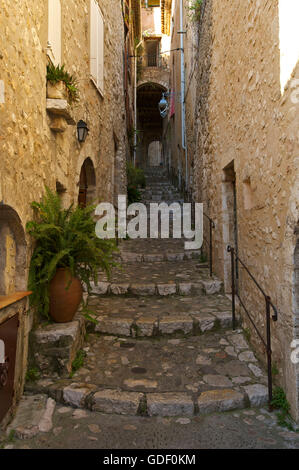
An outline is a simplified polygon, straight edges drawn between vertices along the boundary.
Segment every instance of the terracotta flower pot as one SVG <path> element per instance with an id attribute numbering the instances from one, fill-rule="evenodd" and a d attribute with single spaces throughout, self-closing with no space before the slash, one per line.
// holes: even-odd
<path id="1" fill-rule="evenodd" d="M 72 321 L 82 299 L 83 291 L 80 280 L 71 276 L 69 269 L 63 268 L 58 268 L 56 273 L 50 284 L 49 290 L 50 304 L 50 315 L 55 322 L 64 323 Z"/>

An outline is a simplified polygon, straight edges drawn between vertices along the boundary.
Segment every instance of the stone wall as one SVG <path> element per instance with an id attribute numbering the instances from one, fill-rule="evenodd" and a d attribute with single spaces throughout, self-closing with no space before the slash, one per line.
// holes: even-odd
<path id="1" fill-rule="evenodd" d="M 293 415 L 298 418 L 298 393 L 295 367 L 290 361 L 291 342 L 297 335 L 294 325 L 298 322 L 298 307 L 294 300 L 294 255 L 296 243 L 295 229 L 297 225 L 299 197 L 298 186 L 298 126 L 299 122 L 298 101 L 299 66 L 295 68 L 284 91 L 281 92 L 280 74 L 279 0 L 233 1 L 211 0 L 206 2 L 206 7 L 199 34 L 199 67 L 197 76 L 196 123 L 196 152 L 194 158 L 194 189 L 196 200 L 204 202 L 206 210 L 216 223 L 214 251 L 215 269 L 217 274 L 225 280 L 226 289 L 229 293 L 230 279 L 229 259 L 225 249 L 227 244 L 236 242 L 234 227 L 234 186 L 235 190 L 237 221 L 237 239 L 240 256 L 279 309 L 278 322 L 272 324 L 274 362 L 279 369 L 278 381 L 286 389 L 288 398 L 291 403 Z M 265 335 L 265 307 L 264 300 L 244 272 L 240 269 L 239 292 L 261 330 Z M 245 324 L 251 331 L 251 341 L 259 352 L 261 359 L 265 360 L 263 349 L 255 333 L 244 317 Z"/>
<path id="2" fill-rule="evenodd" d="M 1 122 L 0 141 L 1 168 L 0 173 L 0 203 L 16 212 L 24 230 L 26 222 L 34 216 L 29 202 L 41 199 L 45 186 L 63 188 L 63 204 L 78 202 L 79 180 L 82 166 L 87 157 L 92 161 L 95 172 L 95 188 L 94 195 L 96 200 L 112 201 L 115 193 L 126 194 L 126 174 L 125 169 L 127 144 L 125 107 L 123 81 L 124 74 L 123 65 L 124 27 L 121 0 L 98 1 L 104 17 L 104 92 L 103 97 L 90 79 L 90 2 L 85 0 L 74 0 L 62 1 L 62 61 L 67 71 L 77 76 L 80 95 L 79 102 L 72 106 L 71 113 L 74 123 L 83 118 L 90 130 L 86 141 L 81 144 L 77 141 L 76 126 L 69 125 L 63 133 L 53 132 L 50 127 L 52 121 L 46 109 L 46 68 L 47 62 L 48 2 L 44 0 L 38 2 L 1 0 L 0 47 L 0 80 L 4 82 L 5 93 L 0 105 Z M 14 264 L 12 257 L 15 248 L 5 231 L 7 265 L 3 266 L 6 278 L 4 295 L 12 291 Z M 28 267 L 32 248 L 31 240 L 26 236 L 27 248 L 23 272 L 23 286 L 27 284 Z"/>

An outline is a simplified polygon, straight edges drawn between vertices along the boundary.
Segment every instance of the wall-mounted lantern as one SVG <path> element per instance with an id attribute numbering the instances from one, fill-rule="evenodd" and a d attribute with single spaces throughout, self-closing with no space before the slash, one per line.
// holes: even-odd
<path id="1" fill-rule="evenodd" d="M 162 97 L 158 105 L 160 114 L 162 118 L 165 118 L 167 116 L 169 108 L 168 102 L 165 97 L 165 95 L 169 95 L 167 93 L 163 93 L 162 96 Z"/>
<path id="2" fill-rule="evenodd" d="M 86 123 L 82 120 L 80 120 L 77 124 L 77 137 L 79 142 L 82 143 L 85 141 L 88 134 L 89 130 Z"/>

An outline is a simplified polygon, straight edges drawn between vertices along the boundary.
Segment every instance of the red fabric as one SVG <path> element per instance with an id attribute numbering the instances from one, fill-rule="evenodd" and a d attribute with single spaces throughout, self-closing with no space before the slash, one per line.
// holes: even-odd
<path id="1" fill-rule="evenodd" d="M 175 94 L 174 90 L 171 90 L 170 106 L 170 110 L 169 117 L 171 118 L 175 113 Z"/>

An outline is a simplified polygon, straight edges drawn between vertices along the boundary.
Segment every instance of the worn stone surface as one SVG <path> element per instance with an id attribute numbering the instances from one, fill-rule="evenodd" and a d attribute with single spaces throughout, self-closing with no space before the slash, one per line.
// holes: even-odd
<path id="1" fill-rule="evenodd" d="M 12 429 L 18 439 L 28 439 L 32 438 L 40 432 L 50 430 L 52 427 L 48 428 L 48 418 L 51 419 L 51 415 L 54 411 L 54 405 L 52 408 L 52 401 L 49 406 L 53 409 L 47 408 L 48 399 L 46 395 L 35 395 L 31 396 L 23 396 L 19 404 L 16 415 L 6 430 L 8 435 Z"/>
<path id="2" fill-rule="evenodd" d="M 198 403 L 199 413 L 202 414 L 211 413 L 217 411 L 226 411 L 244 407 L 244 396 L 239 392 L 235 391 L 231 389 L 227 389 L 223 390 L 215 390 L 211 391 L 203 392 L 198 399 Z"/>
<path id="3" fill-rule="evenodd" d="M 130 415 L 136 415 L 139 407 L 140 401 L 143 395 L 139 393 L 131 392 L 116 391 L 108 389 L 95 393 L 92 400 L 92 409 L 96 411 L 100 411 L 106 413 L 112 413 Z"/>
<path id="4" fill-rule="evenodd" d="M 70 405 L 76 407 L 80 408 L 85 406 L 85 400 L 87 397 L 95 388 L 94 386 L 89 386 L 86 384 L 82 384 L 73 382 L 68 386 L 63 389 L 63 400 L 65 403 Z"/>
<path id="5" fill-rule="evenodd" d="M 169 416 L 190 415 L 190 416 L 194 414 L 194 405 L 191 397 L 186 394 L 175 393 L 171 393 L 157 394 L 152 393 L 152 394 L 147 395 L 147 408 L 149 416 Z"/>
<path id="6" fill-rule="evenodd" d="M 268 389 L 266 386 L 259 384 L 254 384 L 252 385 L 248 385 L 244 387 L 244 389 L 249 399 L 251 406 L 256 407 L 262 406 L 266 404 L 268 400 Z"/>
<path id="7" fill-rule="evenodd" d="M 18 449 L 63 449 L 141 449 L 234 449 L 299 449 L 299 433 L 282 431 L 282 429 L 276 425 L 276 413 L 267 413 L 267 409 L 260 409 L 261 413 L 250 416 L 250 424 L 246 422 L 249 418 L 242 410 L 222 413 L 222 412 L 204 415 L 184 417 L 180 416 L 166 417 L 147 417 L 113 414 L 105 414 L 94 411 L 69 408 L 69 413 L 59 413 L 60 408 L 58 404 L 53 417 L 53 430 L 46 434 L 40 432 L 34 437 L 25 441 L 16 438 L 12 441 L 7 440 L 7 436 L 0 434 L 0 447 Z M 74 414 L 84 412 L 84 416 L 76 420 Z M 93 436 L 97 437 L 97 442 L 89 438 Z"/>
<path id="8" fill-rule="evenodd" d="M 72 369 L 72 363 L 76 356 L 77 351 L 83 346 L 85 330 L 85 325 L 82 317 L 78 314 L 77 317 L 73 322 L 61 324 L 49 324 L 45 326 L 41 326 L 32 332 L 30 344 L 33 366 L 38 368 L 44 376 L 50 376 L 57 373 L 63 377 L 68 376 Z"/>

